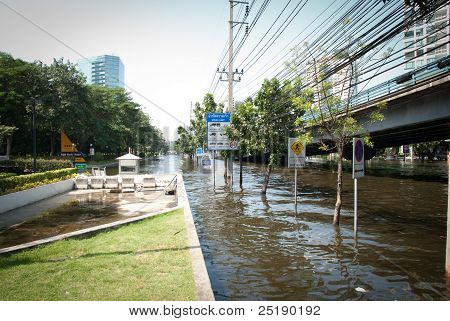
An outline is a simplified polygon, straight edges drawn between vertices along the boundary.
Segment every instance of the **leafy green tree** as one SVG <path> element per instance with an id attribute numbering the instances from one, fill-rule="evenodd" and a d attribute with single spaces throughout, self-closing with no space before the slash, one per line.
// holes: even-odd
<path id="1" fill-rule="evenodd" d="M 243 185 L 242 169 L 243 167 L 242 160 L 243 156 L 254 152 L 255 148 L 255 125 L 257 118 L 257 111 L 253 104 L 252 98 L 249 98 L 237 106 L 234 112 L 231 116 L 231 122 L 232 126 L 227 131 L 229 138 L 237 141 L 239 146 L 239 182 L 241 189 Z"/>
<path id="2" fill-rule="evenodd" d="M 261 193 L 266 194 L 267 188 L 273 167 L 278 165 L 282 154 L 286 154 L 287 137 L 297 135 L 298 131 L 295 124 L 296 120 L 302 115 L 303 111 L 296 106 L 293 102 L 294 94 L 298 89 L 296 85 L 293 87 L 290 81 L 285 81 L 282 86 L 279 81 L 275 78 L 271 80 L 265 80 L 254 101 L 257 115 L 255 125 L 255 132 L 256 136 L 252 145 L 254 149 L 262 153 L 269 153 L 269 159 L 262 186 L 261 187 Z"/>
<path id="3" fill-rule="evenodd" d="M 336 202 L 334 211 L 333 222 L 334 225 L 339 225 L 341 207 L 342 205 L 342 183 L 344 146 L 350 143 L 352 139 L 355 135 L 360 135 L 364 137 L 366 144 L 371 145 L 369 137 L 364 130 L 365 121 L 359 121 L 353 116 L 351 106 L 351 99 L 353 95 L 355 86 L 354 86 L 356 71 L 355 64 L 351 63 L 342 78 L 344 83 L 337 83 L 326 77 L 326 72 L 334 62 L 340 59 L 349 59 L 349 53 L 341 50 L 338 57 L 335 56 L 328 59 L 317 60 L 307 48 L 310 67 L 309 71 L 310 77 L 310 87 L 302 92 L 293 100 L 295 105 L 300 109 L 304 111 L 304 117 L 298 118 L 298 123 L 303 123 L 302 139 L 311 140 L 313 137 L 319 144 L 321 149 L 337 153 L 337 179 Z M 367 123 L 384 120 L 381 112 L 386 105 L 380 102 L 375 110 L 370 115 Z M 333 88 L 340 88 L 334 94 Z"/>
<path id="4" fill-rule="evenodd" d="M 4 145 L 3 144 L 4 140 L 6 140 L 6 151 L 5 155 L 9 157 L 10 153 L 12 138 L 14 132 L 17 128 L 13 126 L 8 126 L 0 125 L 0 144 Z"/>
<path id="5" fill-rule="evenodd" d="M 195 152 L 196 145 L 194 139 L 194 137 L 190 130 L 188 130 L 182 126 L 179 126 L 177 129 L 178 138 L 175 143 L 174 147 L 177 152 L 177 153 L 189 155 L 192 158 Z"/>
<path id="6" fill-rule="evenodd" d="M 31 119 L 27 111 L 27 107 L 30 103 L 30 99 L 36 95 L 39 87 L 39 77 L 36 76 L 38 69 L 35 65 L 19 59 L 15 59 L 10 55 L 0 51 L 0 123 L 5 126 L 18 128 L 13 137 L 16 143 L 13 145 L 12 136 L 10 136 L 7 149 L 13 152 L 23 150 L 31 152 L 31 146 L 29 137 L 31 137 Z"/>
<path id="7" fill-rule="evenodd" d="M 98 152 L 105 151 L 124 152 L 130 147 L 136 150 L 145 150 L 144 154 L 155 155 L 167 149 L 161 132 L 150 123 L 149 117 L 144 114 L 140 105 L 134 102 L 129 94 L 123 88 L 109 88 L 86 84 L 84 78 L 71 62 L 64 62 L 63 59 L 55 60 L 48 66 L 38 61 L 31 63 L 16 59 L 5 53 L 0 53 L 0 124 L 7 127 L 15 128 L 13 153 L 22 154 L 31 153 L 31 118 L 32 110 L 36 110 L 38 149 L 38 153 L 48 153 L 52 156 L 55 152 L 55 147 L 61 130 L 65 131 L 80 151 L 88 151 L 90 144 L 94 144 Z M 12 144 L 12 135 L 8 135 L 7 139 L 9 152 Z"/>
<path id="8" fill-rule="evenodd" d="M 65 63 L 62 58 L 58 60 L 54 59 L 53 63 L 49 66 L 41 66 L 46 82 L 45 92 L 41 94 L 42 107 L 38 112 L 40 117 L 45 121 L 41 122 L 42 134 L 48 136 L 50 147 L 50 155 L 54 155 L 57 138 L 62 130 L 68 133 L 79 141 L 87 141 L 87 136 L 82 133 L 89 133 L 91 129 L 86 126 L 90 119 L 86 117 L 92 113 L 92 108 L 88 104 L 88 90 L 83 77 L 78 71 L 72 63 L 68 62 Z"/>

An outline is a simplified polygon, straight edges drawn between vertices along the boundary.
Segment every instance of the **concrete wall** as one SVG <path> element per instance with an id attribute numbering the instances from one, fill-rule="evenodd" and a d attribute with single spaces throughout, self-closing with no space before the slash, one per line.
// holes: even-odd
<path id="1" fill-rule="evenodd" d="M 74 187 L 74 183 L 73 179 L 69 179 L 54 183 L 36 187 L 22 191 L 17 192 L 0 196 L 0 213 L 4 213 L 13 209 L 27 205 L 56 195 L 62 193 L 72 190 Z"/>
<path id="2" fill-rule="evenodd" d="M 176 192 L 177 196 L 178 206 L 183 207 L 186 226 L 187 231 L 188 245 L 191 257 L 194 276 L 196 286 L 197 298 L 200 301 L 213 301 L 215 300 L 206 266 L 197 233 L 194 221 L 192 215 L 182 175 L 178 173 L 177 178 L 177 188 Z"/>

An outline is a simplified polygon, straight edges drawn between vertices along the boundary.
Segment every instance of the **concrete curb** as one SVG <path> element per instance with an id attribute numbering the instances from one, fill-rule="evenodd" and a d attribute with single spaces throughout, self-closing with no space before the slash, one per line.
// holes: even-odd
<path id="1" fill-rule="evenodd" d="M 69 179 L 45 185 L 39 186 L 25 190 L 12 193 L 0 196 L 0 214 L 23 206 L 28 205 L 53 196 L 72 190 L 74 187 L 74 183 L 73 179 Z"/>
<path id="2" fill-rule="evenodd" d="M 156 212 L 122 220 L 110 223 L 100 225 L 59 235 L 26 243 L 6 248 L 0 249 L 0 255 L 15 252 L 45 244 L 64 239 L 98 232 L 112 228 L 117 227 L 142 220 L 154 216 L 164 214 L 171 211 L 182 208 L 180 206 L 176 206 L 171 208 Z"/>
<path id="3" fill-rule="evenodd" d="M 191 257 L 195 283 L 196 283 L 197 297 L 198 301 L 213 301 L 215 300 L 205 262 L 196 230 L 184 184 L 183 178 L 181 174 L 177 174 L 177 191 L 176 189 L 178 205 L 184 209 L 184 214 L 187 232 L 188 244 Z"/>

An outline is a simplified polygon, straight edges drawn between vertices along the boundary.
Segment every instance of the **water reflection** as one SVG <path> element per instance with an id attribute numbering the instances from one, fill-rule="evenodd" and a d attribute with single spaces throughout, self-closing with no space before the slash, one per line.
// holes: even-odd
<path id="1" fill-rule="evenodd" d="M 223 182 L 223 162 L 217 160 L 216 189 L 213 190 L 212 174 L 205 172 L 191 161 L 184 160 L 180 162 L 197 228 L 216 299 L 221 300 L 259 300 L 264 299 L 279 300 L 447 300 L 449 293 L 444 269 L 445 251 L 447 185 L 439 182 L 418 181 L 401 175 L 401 169 L 397 170 L 403 178 L 368 176 L 359 181 L 359 234 L 356 242 L 353 233 L 353 195 L 351 175 L 344 174 L 344 198 L 341 225 L 338 229 L 331 226 L 334 203 L 336 176 L 330 170 L 322 168 L 308 168 L 300 172 L 298 177 L 299 187 L 298 205 L 295 209 L 293 193 L 293 171 L 281 168 L 273 173 L 267 195 L 262 197 L 259 192 L 263 169 L 260 165 L 245 164 L 243 191 L 239 189 L 237 181 L 232 192 Z M 237 166 L 234 177 L 238 177 Z"/>

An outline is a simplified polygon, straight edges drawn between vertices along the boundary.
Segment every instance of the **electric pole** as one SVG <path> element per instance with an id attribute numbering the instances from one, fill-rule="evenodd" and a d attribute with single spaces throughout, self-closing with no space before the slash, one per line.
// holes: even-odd
<path id="1" fill-rule="evenodd" d="M 221 74 L 220 79 L 222 81 L 228 81 L 228 112 L 232 113 L 234 112 L 233 93 L 233 82 L 239 82 L 241 79 L 241 77 L 235 80 L 234 75 L 243 75 L 243 69 L 240 73 L 237 68 L 236 71 L 233 71 L 233 58 L 234 54 L 233 49 L 233 40 L 234 34 L 233 29 L 236 25 L 241 24 L 248 24 L 244 21 L 234 21 L 233 12 L 233 7 L 239 4 L 246 4 L 246 9 L 244 18 L 246 19 L 249 13 L 248 2 L 244 1 L 239 1 L 229 0 L 229 33 L 228 64 L 228 70 L 229 71 L 225 72 L 225 67 L 221 72 L 217 67 L 217 72 Z M 233 163 L 233 151 L 229 154 L 231 154 L 227 164 L 227 178 L 231 178 L 232 183 Z M 222 74 L 227 73 L 227 80 L 222 79 Z M 246 33 L 248 32 L 246 28 Z"/>

